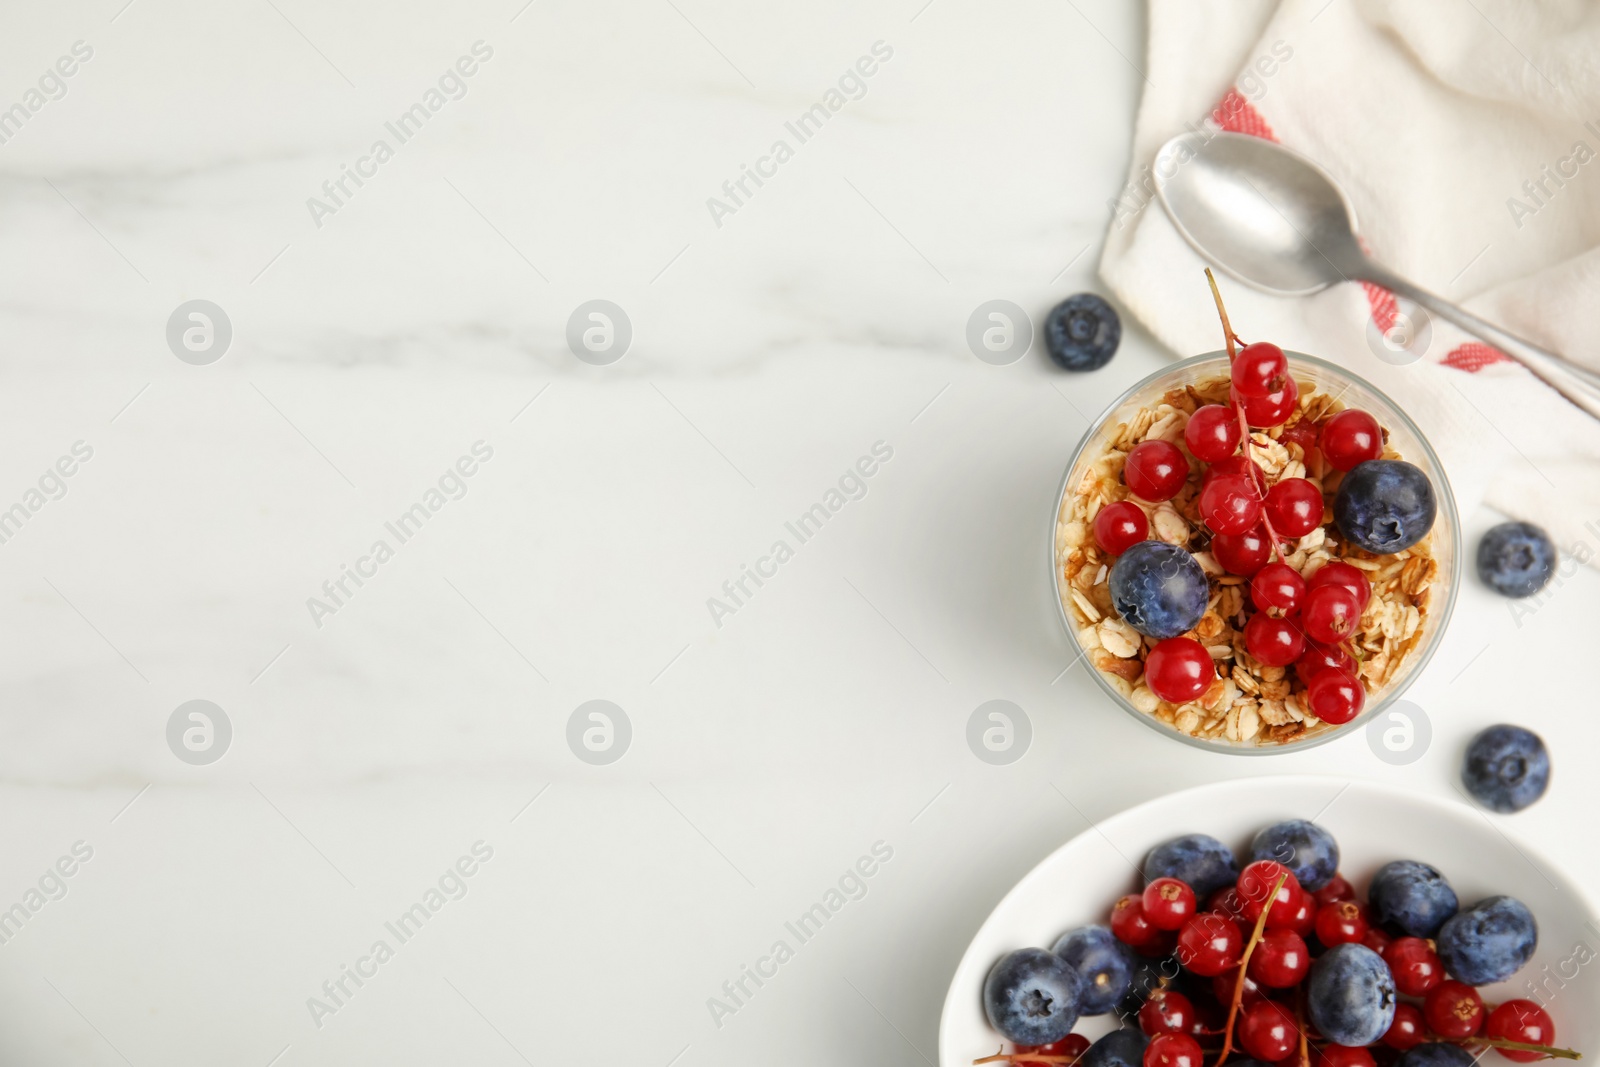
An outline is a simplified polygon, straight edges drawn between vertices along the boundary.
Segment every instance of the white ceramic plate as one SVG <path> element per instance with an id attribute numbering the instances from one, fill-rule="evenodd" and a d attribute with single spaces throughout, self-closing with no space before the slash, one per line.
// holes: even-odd
<path id="1" fill-rule="evenodd" d="M 1518 996 L 1543 1000 L 1557 1027 L 1557 1043 L 1594 1057 L 1600 1054 L 1600 928 L 1593 908 L 1577 885 L 1516 839 L 1515 819 L 1487 816 L 1467 806 L 1377 784 L 1326 777 L 1271 776 L 1208 785 L 1157 798 L 1108 819 L 1063 845 L 1026 875 L 999 903 L 969 945 L 952 980 L 940 1019 L 940 1067 L 968 1067 L 975 1058 L 994 1053 L 1004 1040 L 988 1026 L 981 1005 L 982 983 L 996 958 L 1024 945 L 1048 947 L 1066 930 L 1092 922 L 1104 922 L 1116 898 L 1141 886 L 1135 866 L 1154 845 L 1185 833 L 1209 833 L 1243 853 L 1256 830 L 1286 818 L 1312 818 L 1334 834 L 1342 849 L 1341 871 L 1364 896 L 1371 876 L 1390 859 L 1417 859 L 1438 867 L 1450 881 L 1464 905 L 1500 892 L 1519 898 L 1533 910 L 1541 931 L 1537 952 L 1528 965 L 1508 982 L 1484 989 L 1485 1000 L 1498 1001 Z M 1108 1029 L 1114 1016 L 1079 1021 L 1078 1031 L 1094 1038 Z M 1489 1053 L 1484 1067 L 1512 1067 L 1511 1061 Z M 1548 990 L 1540 997 L 1530 991 L 1530 980 Z"/>

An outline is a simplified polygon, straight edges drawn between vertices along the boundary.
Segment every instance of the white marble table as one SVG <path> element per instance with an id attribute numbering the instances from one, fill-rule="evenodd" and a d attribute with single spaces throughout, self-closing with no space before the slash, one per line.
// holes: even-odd
<path id="1" fill-rule="evenodd" d="M 1544 805 L 1501 826 L 1594 880 L 1600 861 L 1566 844 L 1600 794 L 1571 755 L 1597 743 L 1582 666 L 1595 641 L 1596 575 L 1576 574 L 1525 617 L 1470 585 L 1439 656 L 1412 694 L 1434 723 L 1433 747 L 1409 768 L 1381 763 L 1359 735 L 1305 754 L 1258 762 L 1192 752 L 1123 717 L 1069 661 L 1044 569 L 1049 513 L 1064 459 L 1093 411 L 1166 358 L 1135 326 L 1105 372 L 1068 379 L 1035 352 L 1007 367 L 975 360 L 962 333 L 979 302 L 1007 298 L 1038 316 L 1062 295 L 1090 287 L 1109 195 L 1122 183 L 1143 29 L 1127 5 L 1027 3 L 996 14 L 958 0 L 776 7 L 704 2 L 341 5 L 97 0 L 7 15 L 0 108 L 23 103 L 0 148 L 0 506 L 27 512 L 0 548 L 7 619 L 0 726 L 0 910 L 20 902 L 28 918 L 0 944 L 0 1061 L 90 1064 L 544 1063 L 623 1058 L 648 1065 L 929 1061 L 946 981 L 970 934 L 1005 889 L 1051 847 L 1131 802 L 1218 777 L 1286 771 L 1382 778 L 1448 796 L 1462 742 L 1478 726 L 1507 717 L 1539 728 L 1557 749 L 1558 777 Z M 1027 756 L 1003 768 L 976 760 L 964 740 L 969 714 L 991 698 L 1018 703 L 1034 728 Z M 567 349 L 568 316 L 594 298 L 623 307 L 633 335 L 621 361 L 591 366 Z M 191 299 L 222 307 L 233 336 L 220 360 L 194 366 L 168 348 L 168 316 Z M 632 734 L 623 759 L 590 766 L 568 747 L 568 718 L 591 699 L 623 708 Z M 232 732 L 222 759 L 192 766 L 168 746 L 168 720 L 191 699 L 221 707 Z M 835 514 L 803 541 L 785 531 L 876 449 Z M 829 922 L 802 941 L 785 927 L 867 867 Z"/>

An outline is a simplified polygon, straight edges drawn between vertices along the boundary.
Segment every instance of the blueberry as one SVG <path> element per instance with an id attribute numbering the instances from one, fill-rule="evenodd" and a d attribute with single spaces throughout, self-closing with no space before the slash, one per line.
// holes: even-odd
<path id="1" fill-rule="evenodd" d="M 1486 807 L 1501 813 L 1519 812 L 1541 798 L 1547 789 L 1550 772 L 1549 755 L 1541 737 L 1521 727 L 1503 724 L 1490 727 L 1477 735 L 1468 747 L 1461 774 L 1464 785 L 1474 798 Z"/>
<path id="2" fill-rule="evenodd" d="M 1458 909 L 1459 903 L 1454 891 L 1441 873 L 1429 865 L 1414 861 L 1394 861 L 1381 868 L 1374 877 L 1369 892 L 1369 906 L 1377 922 L 1393 924 L 1410 936 L 1431 938 Z"/>
<path id="3" fill-rule="evenodd" d="M 1464 983 L 1475 986 L 1491 984 L 1508 979 L 1527 963 L 1537 946 L 1537 924 L 1530 910 L 1515 898 L 1501 895 L 1487 898 L 1458 913 L 1444 924 L 1437 937 L 1437 951 L 1448 973 Z"/>
<path id="4" fill-rule="evenodd" d="M 1413 546 L 1428 533 L 1435 521 L 1437 504 L 1433 488 L 1427 476 L 1417 467 L 1404 461 L 1379 459 L 1360 463 L 1345 475 L 1336 494 L 1333 508 L 1335 523 L 1345 538 L 1365 550 L 1377 554 L 1392 554 Z"/>
<path id="5" fill-rule="evenodd" d="M 1396 1063 L 1396 1067 L 1474 1067 L 1475 1057 L 1460 1045 L 1441 1042 L 1430 1042 L 1417 1045 L 1406 1052 Z"/>
<path id="6" fill-rule="evenodd" d="M 1051 951 L 1076 970 L 1084 982 L 1079 1011 L 1084 1016 L 1104 1015 L 1112 1011 L 1129 991 L 1133 976 L 1133 955 L 1104 925 L 1089 925 L 1070 932 L 1057 941 Z"/>
<path id="7" fill-rule="evenodd" d="M 1209 585 L 1201 566 L 1186 549 L 1158 540 L 1146 540 L 1136 544 L 1123 553 L 1112 567 L 1109 580 L 1112 603 L 1119 615 L 1139 632 L 1160 639 L 1178 636 L 1196 626 L 1206 610 L 1209 597 Z"/>
<path id="8" fill-rule="evenodd" d="M 1078 1067 L 1142 1067 L 1145 1048 L 1149 1039 L 1139 1030 L 1126 1028 L 1110 1032 L 1093 1043 L 1078 1062 Z"/>
<path id="9" fill-rule="evenodd" d="M 1002 957 L 987 976 L 983 993 L 984 1007 L 991 1026 L 1015 1044 L 1041 1045 L 1059 1040 L 1070 1033 L 1077 1020 L 1084 984 L 1076 970 L 1054 954 L 1038 948 L 1023 948 Z"/>
<path id="10" fill-rule="evenodd" d="M 1253 839 L 1250 854 L 1251 860 L 1273 860 L 1289 867 L 1302 887 L 1310 891 L 1316 891 L 1326 885 L 1338 871 L 1341 850 L 1330 832 L 1308 820 L 1288 820 L 1263 829 Z"/>
<path id="11" fill-rule="evenodd" d="M 1100 369 L 1114 357 L 1120 341 L 1121 327 L 1119 315 L 1103 298 L 1091 293 L 1081 293 L 1066 298 L 1047 315 L 1045 322 L 1045 336 L 1049 353 L 1053 360 L 1064 369 L 1074 371 L 1090 371 Z"/>
<path id="12" fill-rule="evenodd" d="M 1491 528 L 1479 543 L 1476 560 L 1478 574 L 1483 582 L 1497 592 L 1507 597 L 1520 598 L 1530 596 L 1540 591 L 1555 573 L 1558 555 L 1556 547 L 1547 533 L 1540 527 L 1524 522 L 1506 522 Z"/>
<path id="13" fill-rule="evenodd" d="M 1364 1046 L 1381 1038 L 1393 1023 L 1396 1007 L 1396 988 L 1390 969 L 1379 954 L 1362 944 L 1346 943 L 1331 948 L 1317 960 L 1311 969 L 1307 991 L 1307 1006 L 1312 1023 L 1328 1041 L 1347 1046 Z"/>
<path id="14" fill-rule="evenodd" d="M 1182 973 L 1175 958 L 1156 959 L 1134 956 L 1132 963 L 1129 986 L 1117 1006 L 1117 1013 L 1127 1022 L 1133 1022 L 1139 1010 L 1152 993 L 1159 989 L 1172 986 Z"/>
<path id="15" fill-rule="evenodd" d="M 1201 906 L 1214 891 L 1236 883 L 1239 872 L 1234 855 L 1221 841 L 1203 834 L 1190 834 L 1169 841 L 1155 847 L 1147 856 L 1143 868 L 1146 884 L 1160 877 L 1173 877 L 1185 882 L 1193 889 Z"/>

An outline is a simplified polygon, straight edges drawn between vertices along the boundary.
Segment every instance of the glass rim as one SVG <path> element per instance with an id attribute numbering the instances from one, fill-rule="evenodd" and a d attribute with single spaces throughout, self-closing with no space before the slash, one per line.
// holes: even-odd
<path id="1" fill-rule="evenodd" d="M 1420 444 L 1425 460 L 1437 475 L 1440 517 L 1447 519 L 1452 548 L 1450 568 L 1442 606 L 1437 613 L 1437 625 L 1404 678 L 1353 720 L 1304 740 L 1271 744 L 1250 744 L 1201 738 L 1186 734 L 1137 709 L 1090 663 L 1090 674 L 1117 706 L 1158 733 L 1204 751 L 1247 756 L 1266 756 L 1305 751 L 1345 736 L 1363 726 L 1398 700 L 1412 685 L 1434 657 L 1453 614 L 1462 578 L 1461 525 L 1448 473 L 1424 432 L 1382 389 L 1341 365 L 1320 357 L 1285 349 L 1292 371 L 1296 363 L 1308 365 L 1370 392 L 1388 407 L 1384 417 L 1391 418 Z M 1069 614 L 1060 587 L 1056 541 L 1061 512 L 1074 472 L 1088 447 L 1113 413 L 1158 379 L 1183 369 L 1219 361 L 1227 367 L 1228 352 L 1216 350 L 1172 362 L 1139 380 L 1106 405 L 1088 427 L 1068 460 L 1051 514 L 1047 545 L 1050 585 L 1060 622 L 1076 654 L 1075 661 L 1088 658 Z"/>

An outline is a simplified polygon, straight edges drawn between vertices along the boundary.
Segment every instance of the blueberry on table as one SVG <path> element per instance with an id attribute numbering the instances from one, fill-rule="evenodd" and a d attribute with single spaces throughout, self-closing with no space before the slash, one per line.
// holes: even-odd
<path id="1" fill-rule="evenodd" d="M 1187 550 L 1161 541 L 1147 540 L 1134 545 L 1117 558 L 1110 573 L 1109 586 L 1113 606 L 1119 615 L 1139 632 L 1159 640 L 1179 636 L 1197 625 L 1206 610 L 1209 599 L 1209 584 L 1201 566 Z"/>
<path id="2" fill-rule="evenodd" d="M 1069 1034 L 1077 1021 L 1084 983 L 1076 970 L 1054 954 L 1038 948 L 1024 948 L 1012 952 L 1000 959 L 986 978 L 983 993 L 984 1008 L 991 1026 L 1015 1044 L 1040 1045 L 1057 1041 Z"/>
<path id="3" fill-rule="evenodd" d="M 1460 912 L 1443 925 L 1437 937 L 1437 951 L 1448 973 L 1460 981 L 1473 986 L 1487 985 L 1505 980 L 1522 968 L 1532 956 L 1538 941 L 1537 923 L 1527 906 L 1512 897 L 1502 895 L 1487 898 Z"/>
<path id="4" fill-rule="evenodd" d="M 1311 1021 L 1324 1038 L 1339 1045 L 1363 1046 L 1379 1040 L 1393 1023 L 1397 1002 L 1396 986 L 1389 968 L 1381 956 L 1361 943 L 1345 943 L 1329 949 L 1312 965 L 1307 990 L 1307 1007 Z"/>
<path id="5" fill-rule="evenodd" d="M 1077 1067 L 1142 1067 L 1144 1052 L 1149 1039 L 1139 1030 L 1124 1028 L 1110 1032 L 1093 1043 L 1078 1062 Z"/>
<path id="6" fill-rule="evenodd" d="M 1517 726 L 1503 724 L 1490 727 L 1477 735 L 1469 745 L 1462 767 L 1462 781 L 1469 793 L 1484 806 L 1501 814 L 1520 811 L 1540 799 L 1547 789 L 1550 772 L 1550 761 L 1546 746 L 1537 734 Z"/>
<path id="7" fill-rule="evenodd" d="M 1392 554 L 1410 547 L 1427 535 L 1435 521 L 1437 506 L 1434 490 L 1426 474 L 1406 461 L 1378 459 L 1360 463 L 1345 475 L 1336 493 L 1333 508 L 1335 524 L 1346 539 L 1367 551 L 1377 554 Z"/>
<path id="8" fill-rule="evenodd" d="M 1288 820 L 1263 829 L 1252 839 L 1250 861 L 1273 860 L 1288 867 L 1305 890 L 1314 892 L 1328 884 L 1337 872 L 1340 859 L 1340 848 L 1330 832 L 1308 820 Z"/>
<path id="9" fill-rule="evenodd" d="M 1381 924 L 1393 924 L 1412 937 L 1431 938 L 1458 911 L 1458 898 L 1446 879 L 1436 868 L 1420 862 L 1403 860 L 1389 863 L 1376 872 L 1369 891 L 1369 906 L 1375 920 Z"/>
<path id="10" fill-rule="evenodd" d="M 1107 926 L 1095 924 L 1079 928 L 1063 936 L 1051 950 L 1078 973 L 1084 982 L 1078 1010 L 1082 1016 L 1102 1015 L 1113 1011 L 1128 992 L 1133 980 L 1133 957 L 1127 947 L 1117 940 Z"/>
<path id="11" fill-rule="evenodd" d="M 1190 834 L 1169 841 L 1155 847 L 1147 856 L 1142 867 L 1146 884 L 1163 877 L 1177 878 L 1190 886 L 1202 902 L 1217 890 L 1235 883 L 1240 873 L 1232 851 L 1216 838 L 1201 834 Z"/>
<path id="12" fill-rule="evenodd" d="M 1486 532 L 1479 544 L 1476 559 L 1477 570 L 1481 580 L 1493 590 L 1507 597 L 1518 598 L 1530 596 L 1540 591 L 1550 580 L 1556 569 L 1558 557 L 1557 549 L 1548 534 L 1538 526 L 1523 522 L 1508 522 L 1497 525 Z"/>
<path id="13" fill-rule="evenodd" d="M 1460 1045 L 1442 1042 L 1429 1042 L 1414 1046 L 1396 1061 L 1396 1067 L 1474 1067 L 1477 1058 Z"/>
<path id="14" fill-rule="evenodd" d="M 1101 368 L 1113 358 L 1120 342 L 1121 324 L 1117 313 L 1103 298 L 1091 293 L 1081 293 L 1069 297 L 1056 306 L 1048 315 L 1045 322 L 1045 335 L 1049 354 L 1058 365 L 1069 371 L 1091 371 Z"/>

